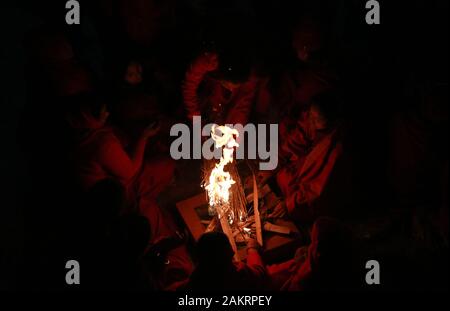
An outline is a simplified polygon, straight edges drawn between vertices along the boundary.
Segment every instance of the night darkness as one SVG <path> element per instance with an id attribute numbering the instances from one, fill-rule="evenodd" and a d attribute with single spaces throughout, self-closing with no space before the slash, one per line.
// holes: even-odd
<path id="1" fill-rule="evenodd" d="M 224 1 L 194 0 L 80 0 L 81 24 L 67 25 L 65 1 L 8 1 L 2 19 L 2 106 L 0 115 L 2 150 L 1 169 L 0 290 L 94 290 L 105 289 L 192 292 L 205 289 L 241 291 L 252 290 L 291 291 L 347 288 L 351 290 L 448 290 L 448 0 L 380 1 L 380 25 L 367 25 L 365 0 L 276 1 L 266 0 Z M 263 215 L 278 212 L 299 230 L 292 246 L 269 251 L 251 239 L 243 246 L 247 263 L 232 263 L 225 234 L 210 234 L 198 239 L 181 211 L 179 202 L 204 192 L 200 185 L 205 163 L 200 160 L 173 160 L 170 156 L 170 127 L 177 123 L 190 124 L 192 115 L 201 115 L 203 122 L 230 123 L 279 124 L 279 168 L 266 180 L 278 202 L 271 211 L 268 197 L 259 203 Z M 366 284 L 367 260 L 377 260 L 382 272 L 380 285 Z M 78 260 L 83 281 L 72 285 L 66 284 L 67 260 Z M 247 184 L 255 161 L 241 160 L 236 163 L 247 196 Z M 276 234 L 262 232 L 266 238 Z"/>

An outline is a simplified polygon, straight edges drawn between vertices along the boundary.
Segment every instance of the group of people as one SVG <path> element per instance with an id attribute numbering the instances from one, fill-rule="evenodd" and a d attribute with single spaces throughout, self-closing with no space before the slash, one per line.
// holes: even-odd
<path id="1" fill-rule="evenodd" d="M 70 234 L 81 256 L 85 259 L 94 277 L 87 281 L 92 288 L 137 288 L 173 290 L 240 289 L 297 290 L 352 287 L 351 268 L 355 252 L 352 235 L 340 219 L 347 212 L 343 208 L 351 205 L 351 177 L 345 148 L 346 128 L 343 97 L 339 92 L 338 77 L 327 56 L 327 39 L 320 24 L 305 17 L 292 28 L 291 52 L 295 60 L 271 72 L 260 62 L 252 62 L 252 58 L 237 45 L 216 42 L 203 49 L 182 66 L 173 71 L 153 54 L 147 57 L 145 53 L 159 44 L 164 47 L 164 28 L 152 28 L 156 33 L 139 26 L 137 21 L 151 21 L 133 17 L 146 12 L 123 10 L 123 35 L 133 51 L 119 56 L 105 50 L 103 76 L 79 59 L 82 48 L 72 45 L 70 35 L 42 28 L 30 41 L 30 79 L 33 98 L 46 103 L 24 116 L 27 126 L 43 131 L 43 140 L 30 142 L 28 149 L 38 176 L 51 172 L 55 176 L 52 193 L 61 188 L 59 201 L 73 206 L 70 212 L 78 229 Z M 279 123 L 279 164 L 276 170 L 258 173 L 258 184 L 269 183 L 282 199 L 271 212 L 271 217 L 288 217 L 299 225 L 310 228 L 310 244 L 297 250 L 292 260 L 268 266 L 262 261 L 258 244 L 252 240 L 248 242 L 246 263 L 233 261 L 233 252 L 225 235 L 217 232 L 204 234 L 197 243 L 193 259 L 186 246 L 187 236 L 178 226 L 171 213 L 158 204 L 158 196 L 183 172 L 176 172 L 176 163 L 168 154 L 170 141 L 169 128 L 176 122 L 190 123 L 194 116 L 201 116 L 203 120 L 220 124 Z M 171 14 L 162 9 L 161 14 Z"/>
<path id="2" fill-rule="evenodd" d="M 311 227 L 310 236 L 311 241 L 308 245 L 298 248 L 293 258 L 284 262 L 269 265 L 265 264 L 261 256 L 259 244 L 253 238 L 247 242 L 247 255 L 245 263 L 232 261 L 234 254 L 227 237 L 222 232 L 210 232 L 201 236 L 197 244 L 198 265 L 189 279 L 181 286 L 179 290 L 198 291 L 206 291 L 211 290 L 220 291 L 243 290 L 299 291 L 322 290 L 344 290 L 357 289 L 360 285 L 359 274 L 357 270 L 358 258 L 355 254 L 355 242 L 351 232 L 347 227 L 335 219 L 327 217 L 319 217 Z"/>

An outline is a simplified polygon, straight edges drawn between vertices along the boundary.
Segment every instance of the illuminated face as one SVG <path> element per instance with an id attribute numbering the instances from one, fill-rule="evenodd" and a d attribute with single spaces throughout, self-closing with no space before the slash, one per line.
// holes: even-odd
<path id="1" fill-rule="evenodd" d="M 296 49 L 298 59 L 303 60 L 301 61 L 307 62 L 309 58 L 309 53 L 307 45 Z"/>
<path id="2" fill-rule="evenodd" d="M 323 130 L 327 128 L 328 126 L 326 118 L 322 115 L 321 111 L 315 106 L 314 105 L 310 107 L 309 114 L 309 121 L 312 126 L 314 130 Z"/>
<path id="3" fill-rule="evenodd" d="M 292 43 L 293 47 L 296 52 L 297 58 L 304 62 L 308 62 L 311 60 L 311 56 L 316 52 L 320 50 L 321 46 L 320 37 L 319 33 L 313 29 L 301 29 L 295 33 Z"/>
<path id="4" fill-rule="evenodd" d="M 241 84 L 239 83 L 232 82 L 223 80 L 222 82 L 221 80 L 221 85 L 225 88 L 231 92 L 235 91 L 236 89 L 240 87 Z"/>
<path id="5" fill-rule="evenodd" d="M 100 113 L 99 120 L 102 124 L 105 124 L 110 114 L 107 109 L 106 105 L 104 104 L 101 109 Z"/>
<path id="6" fill-rule="evenodd" d="M 130 62 L 127 68 L 125 75 L 125 81 L 132 85 L 134 85 L 138 84 L 142 82 L 142 71 L 143 71 L 142 67 L 139 63 L 135 62 Z"/>

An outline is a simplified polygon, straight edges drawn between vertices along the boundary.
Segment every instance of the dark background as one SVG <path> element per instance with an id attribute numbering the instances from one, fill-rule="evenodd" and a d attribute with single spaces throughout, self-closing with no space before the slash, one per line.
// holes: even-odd
<path id="1" fill-rule="evenodd" d="M 330 34 L 333 44 L 333 54 L 346 91 L 350 96 L 347 111 L 354 129 L 355 152 L 359 157 L 354 168 L 360 178 L 361 196 L 367 199 L 367 209 L 386 209 L 391 207 L 392 198 L 387 180 L 389 134 L 386 126 L 394 115 L 414 104 L 404 94 L 414 94 L 415 86 L 442 83 L 448 85 L 448 1 L 413 0 L 409 1 L 379 1 L 381 6 L 381 25 L 367 25 L 364 18 L 366 13 L 364 0 L 311 1 L 329 23 Z M 2 99 L 0 116 L 2 153 L 0 176 L 2 180 L 0 206 L 0 289 L 39 287 L 32 278 L 35 271 L 42 268 L 37 261 L 39 248 L 35 246 L 36 231 L 42 226 L 46 226 L 47 216 L 36 217 L 45 207 L 45 202 L 33 199 L 35 184 L 30 177 L 27 156 L 21 147 L 19 137 L 37 141 L 42 138 L 39 130 L 20 131 L 23 113 L 29 101 L 26 76 L 27 52 L 24 46 L 25 39 L 31 31 L 44 23 L 60 28 L 71 36 L 76 48 L 82 49 L 86 61 L 90 61 L 100 79 L 108 75 L 100 66 L 105 60 L 95 44 L 95 33 L 88 28 L 106 26 L 101 19 L 96 18 L 96 1 L 81 1 L 82 25 L 67 26 L 64 21 L 65 14 L 64 1 L 9 1 L 3 4 L 1 21 L 2 37 Z M 177 2 L 177 16 L 173 36 L 159 46 L 158 55 L 165 55 L 164 62 L 180 69 L 180 75 L 185 65 L 197 52 L 202 43 L 200 36 L 202 25 L 212 25 L 225 33 L 234 34 L 239 27 L 233 24 L 245 25 L 248 33 L 236 39 L 236 47 L 248 40 L 252 42 L 252 47 L 260 59 L 264 59 L 273 71 L 286 60 L 280 56 L 289 48 L 289 36 L 287 31 L 302 10 L 308 5 L 308 1 L 211 1 L 215 5 L 208 5 L 207 1 L 181 0 Z M 447 134 L 442 131 L 440 136 L 441 154 L 447 155 Z M 64 222 L 62 214 L 52 214 L 53 221 Z M 48 176 L 41 176 L 40 186 L 47 183 Z M 231 17 L 237 13 L 241 17 L 240 22 Z"/>

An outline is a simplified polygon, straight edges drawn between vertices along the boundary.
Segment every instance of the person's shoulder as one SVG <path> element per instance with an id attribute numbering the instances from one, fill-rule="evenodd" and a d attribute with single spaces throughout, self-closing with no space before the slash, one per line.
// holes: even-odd
<path id="1" fill-rule="evenodd" d="M 108 148 L 113 144 L 120 144 L 120 143 L 112 128 L 106 127 L 101 129 L 97 130 L 92 139 L 99 148 L 103 149 Z"/>
<path id="2" fill-rule="evenodd" d="M 265 78 L 267 78 L 266 80 L 268 81 L 268 76 L 264 76 L 260 74 L 253 68 L 252 69 L 248 77 L 247 81 L 244 82 L 243 85 L 254 86 L 255 86 L 266 79 Z"/>
<path id="3" fill-rule="evenodd" d="M 100 140 L 111 139 L 115 137 L 114 133 L 111 128 L 107 127 L 105 127 L 98 129 L 94 134 L 94 138 Z"/>

